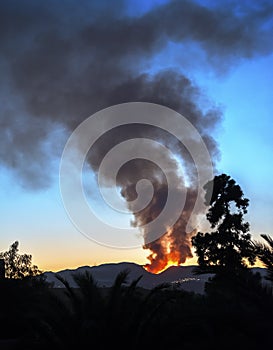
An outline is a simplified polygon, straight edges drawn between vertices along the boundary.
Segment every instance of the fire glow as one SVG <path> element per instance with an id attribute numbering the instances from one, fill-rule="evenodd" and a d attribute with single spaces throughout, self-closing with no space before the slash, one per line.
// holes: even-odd
<path id="1" fill-rule="evenodd" d="M 154 252 L 147 257 L 151 264 L 146 264 L 144 267 L 147 271 L 152 273 L 159 274 L 167 269 L 172 266 L 178 266 L 182 265 L 186 261 L 181 261 L 181 254 L 175 248 L 174 240 L 172 234 L 172 230 L 170 229 L 158 240 L 158 244 L 160 244 L 161 248 L 161 256 L 159 257 L 158 253 Z"/>

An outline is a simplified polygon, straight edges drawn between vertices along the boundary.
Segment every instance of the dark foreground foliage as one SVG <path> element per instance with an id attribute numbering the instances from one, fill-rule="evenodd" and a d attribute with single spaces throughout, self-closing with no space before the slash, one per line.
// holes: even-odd
<path id="1" fill-rule="evenodd" d="M 110 349 L 116 347 L 120 349 L 135 349 L 152 347 L 162 349 L 190 347 L 194 349 L 212 349 L 238 347 L 253 349 L 273 348 L 273 304 L 272 289 L 262 286 L 259 276 L 246 271 L 232 277 L 223 275 L 212 278 L 206 285 L 206 293 L 202 295 L 177 290 L 168 285 L 162 285 L 150 291 L 137 287 L 138 280 L 127 285 L 128 272 L 124 271 L 117 276 L 112 288 L 100 289 L 90 274 L 73 276 L 79 287 L 73 290 L 63 279 L 64 289 L 49 288 L 42 280 L 33 284 L 33 279 L 19 280 L 7 279 L 1 282 L 0 295 L 0 340 L 1 349 L 21 348 L 28 349 Z"/>

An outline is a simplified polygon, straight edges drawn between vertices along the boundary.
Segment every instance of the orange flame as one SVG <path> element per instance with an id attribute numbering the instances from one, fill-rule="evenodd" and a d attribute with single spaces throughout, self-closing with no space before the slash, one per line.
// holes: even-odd
<path id="1" fill-rule="evenodd" d="M 151 265 L 147 264 L 143 267 L 149 272 L 153 272 L 152 273 L 158 274 L 164 271 L 170 267 L 173 266 L 180 266 L 181 264 L 175 255 L 176 254 L 171 254 L 164 257 L 164 260 L 160 260 L 158 263 L 156 268 L 151 268 Z"/>
<path id="2" fill-rule="evenodd" d="M 157 253 L 153 253 L 147 258 L 152 262 L 157 261 L 156 265 L 153 265 L 147 264 L 143 267 L 149 272 L 153 272 L 152 273 L 158 274 L 162 272 L 172 266 L 179 266 L 185 261 L 181 261 L 181 257 L 179 252 L 175 251 L 173 248 L 173 242 L 171 234 L 173 232 L 169 229 L 166 234 L 160 238 L 160 244 L 164 253 L 161 258 L 157 257 Z"/>

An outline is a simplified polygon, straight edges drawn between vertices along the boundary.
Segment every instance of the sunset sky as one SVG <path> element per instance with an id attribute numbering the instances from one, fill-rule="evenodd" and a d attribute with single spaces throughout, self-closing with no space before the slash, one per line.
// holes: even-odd
<path id="1" fill-rule="evenodd" d="M 20 251 L 32 254 L 34 262 L 43 270 L 57 270 L 101 263 L 127 261 L 145 264 L 148 251 L 142 249 L 143 239 L 139 233 L 129 239 L 136 248 L 123 249 L 106 246 L 103 242 L 115 240 L 104 232 L 105 237 L 100 240 L 98 231 L 94 236 L 103 244 L 99 244 L 83 236 L 71 222 L 63 205 L 59 187 L 59 168 L 62 151 L 69 136 L 76 126 L 95 112 L 118 103 L 140 101 L 167 104 L 175 86 L 186 77 L 196 92 L 196 103 L 199 109 L 212 109 L 216 119 L 209 132 L 218 145 L 212 156 L 216 164 L 216 173 L 226 173 L 235 179 L 250 202 L 247 218 L 254 238 L 258 239 L 260 233 L 273 234 L 273 160 L 273 5 L 271 1 L 135 1 L 131 0 L 101 1 L 75 1 L 0 0 L 0 39 L 1 101 L 0 128 L 1 230 L 0 251 L 4 251 L 17 239 L 20 243 Z M 93 202 L 102 218 L 110 220 L 117 220 L 103 211 L 100 200 L 94 195 Z M 97 192 L 96 182 L 92 179 L 90 192 Z M 165 91 L 156 88 L 159 80 L 164 82 Z M 195 257 L 187 260 L 186 264 L 196 264 Z M 167 93 L 162 97 L 156 96 L 163 91 Z M 183 95 L 179 104 L 183 105 Z"/>

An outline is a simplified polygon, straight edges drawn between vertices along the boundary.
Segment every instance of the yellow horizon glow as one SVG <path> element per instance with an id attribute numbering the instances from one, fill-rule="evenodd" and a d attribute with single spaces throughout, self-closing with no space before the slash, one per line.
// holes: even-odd
<path id="1" fill-rule="evenodd" d="M 19 253 L 22 254 L 26 253 L 32 255 L 32 263 L 38 266 L 43 272 L 50 271 L 55 272 L 67 269 L 76 269 L 82 266 L 97 266 L 102 264 L 128 262 L 136 263 L 142 266 L 150 262 L 146 259 L 151 251 L 146 250 L 141 247 L 133 249 L 118 249 L 106 247 L 76 235 L 74 239 L 61 241 L 55 240 L 55 244 L 51 244 L 42 242 L 38 239 L 36 241 L 30 240 L 24 240 L 19 237 L 15 237 L 9 241 L 11 243 L 4 243 L 0 250 L 1 251 L 6 251 L 15 240 L 19 240 Z M 197 265 L 197 256 L 194 255 L 193 258 L 187 259 L 183 266 Z M 258 259 L 253 267 L 260 267 L 264 268 L 263 264 Z"/>
<path id="2" fill-rule="evenodd" d="M 74 270 L 82 266 L 98 266 L 104 264 L 129 262 L 130 263 L 134 263 L 143 266 L 149 262 L 147 258 L 148 254 L 147 250 L 140 249 L 134 256 L 134 259 L 132 259 L 132 252 L 121 252 L 118 257 L 117 254 L 115 258 L 112 254 L 108 254 L 108 258 L 102 257 L 98 260 L 94 259 L 93 261 L 87 258 L 88 257 L 83 257 L 75 259 L 71 259 L 67 258 L 58 260 L 51 263 L 47 261 L 40 259 L 36 259 L 32 262 L 39 267 L 39 269 L 45 272 L 49 271 L 56 272 L 68 269 Z M 187 260 L 182 266 L 186 266 L 197 265 L 197 257 L 194 257 Z M 171 265 L 167 267 L 174 266 L 178 265 Z"/>
<path id="3" fill-rule="evenodd" d="M 105 264 L 129 262 L 130 263 L 134 263 L 143 266 L 148 263 L 147 257 L 140 257 L 133 260 L 128 258 L 129 259 L 121 259 L 117 257 L 110 259 L 103 259 L 96 261 L 89 261 L 85 258 L 73 260 L 67 260 L 59 261 L 51 263 L 37 259 L 32 263 L 36 264 L 43 272 L 51 271 L 52 272 L 56 272 L 64 270 L 74 270 L 82 266 L 97 266 Z M 189 259 L 183 264 L 180 266 L 197 266 L 197 257 L 195 256 Z M 258 260 L 252 267 L 266 268 L 259 260 Z M 171 265 L 171 264 L 167 267 L 174 266 L 178 265 Z"/>

